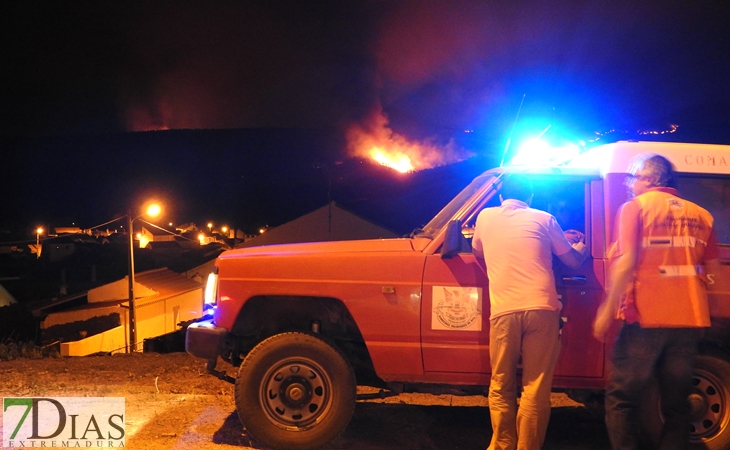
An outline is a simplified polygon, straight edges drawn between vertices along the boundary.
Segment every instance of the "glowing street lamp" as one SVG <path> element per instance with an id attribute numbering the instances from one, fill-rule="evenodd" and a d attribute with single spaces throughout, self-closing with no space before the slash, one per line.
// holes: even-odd
<path id="1" fill-rule="evenodd" d="M 129 273 L 128 279 L 129 307 L 129 352 L 136 352 L 136 329 L 135 306 L 134 283 L 134 241 L 133 226 L 134 220 L 146 215 L 152 217 L 159 215 L 161 211 L 161 207 L 157 204 L 153 204 L 148 207 L 146 212 L 134 218 L 131 210 L 129 210 L 127 215 L 128 223 L 129 249 L 128 259 Z"/>
<path id="2" fill-rule="evenodd" d="M 207 225 L 207 226 L 209 229 L 209 234 L 213 233 L 212 232 L 212 229 L 213 223 L 211 222 L 210 221 Z"/>
<path id="3" fill-rule="evenodd" d="M 39 239 L 40 241 L 40 236 L 44 231 L 45 230 L 41 227 L 38 227 L 36 230 L 37 237 L 36 242 L 36 248 L 37 258 L 41 257 L 40 256 L 41 251 L 40 248 L 40 244 Z"/>
<path id="4" fill-rule="evenodd" d="M 159 215 L 161 211 L 161 209 L 160 205 L 156 204 L 152 204 L 148 206 L 148 208 L 145 214 L 151 217 L 155 217 Z"/>

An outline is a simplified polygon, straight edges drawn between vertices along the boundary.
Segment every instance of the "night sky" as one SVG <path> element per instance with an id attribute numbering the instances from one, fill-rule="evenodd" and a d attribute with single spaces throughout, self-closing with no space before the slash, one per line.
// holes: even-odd
<path id="1" fill-rule="evenodd" d="M 224 220 L 232 208 L 238 211 L 235 220 L 283 197 L 263 181 L 314 187 L 317 207 L 328 200 L 324 167 L 338 167 L 350 157 L 364 157 L 362 146 L 374 140 L 421 152 L 429 166 L 449 164 L 503 147 L 519 111 L 518 132 L 538 132 L 551 125 L 551 133 L 586 138 L 617 129 L 613 136 L 645 130 L 666 130 L 676 123 L 686 139 L 729 144 L 730 116 L 730 5 L 726 2 L 649 1 L 577 1 L 551 2 L 466 0 L 432 1 L 339 0 L 299 1 L 138 2 L 7 2 L 0 6 L 2 49 L 0 119 L 0 227 L 34 227 L 31 222 L 84 220 L 87 227 L 103 222 L 132 202 L 150 185 L 178 203 L 176 213 L 180 220 Z M 162 130 L 242 130 L 212 134 L 164 134 Z M 149 161 L 140 170 L 132 159 Z M 244 199 L 271 196 L 256 203 Z"/>

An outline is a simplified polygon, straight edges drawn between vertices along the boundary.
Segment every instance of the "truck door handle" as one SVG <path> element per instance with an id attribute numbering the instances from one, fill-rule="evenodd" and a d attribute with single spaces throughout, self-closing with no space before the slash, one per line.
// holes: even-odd
<path id="1" fill-rule="evenodd" d="M 585 276 L 581 276 L 577 275 L 579 276 L 568 276 L 562 277 L 563 282 L 568 285 L 578 285 L 585 284 L 587 280 Z"/>

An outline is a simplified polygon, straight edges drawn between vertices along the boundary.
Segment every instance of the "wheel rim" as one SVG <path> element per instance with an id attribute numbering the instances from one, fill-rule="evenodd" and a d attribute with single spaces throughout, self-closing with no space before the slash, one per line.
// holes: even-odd
<path id="1" fill-rule="evenodd" d="M 692 382 L 692 392 L 689 397 L 691 411 L 690 422 L 690 439 L 694 442 L 700 442 L 718 434 L 723 427 L 727 426 L 728 416 L 728 402 L 727 393 L 720 380 L 709 372 L 695 369 Z"/>
<path id="2" fill-rule="evenodd" d="M 323 419 L 330 406 L 332 381 L 326 371 L 313 360 L 306 358 L 290 358 L 279 362 L 270 368 L 262 379 L 260 394 L 260 400 L 268 420 L 280 428 L 288 430 L 305 430 L 315 425 Z"/>

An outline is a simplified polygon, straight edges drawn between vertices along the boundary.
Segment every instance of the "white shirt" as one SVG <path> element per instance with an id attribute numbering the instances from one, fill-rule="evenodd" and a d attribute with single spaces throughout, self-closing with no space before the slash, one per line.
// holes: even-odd
<path id="1" fill-rule="evenodd" d="M 490 304 L 491 308 L 490 319 L 513 312 L 529 310 L 558 310 L 562 307 L 558 300 L 552 268 L 552 254 L 562 255 L 571 250 L 571 245 L 554 217 L 546 212 L 530 208 L 525 202 L 507 198 L 500 207 L 488 208 L 482 211 L 477 218 L 472 246 L 475 255 L 485 259 L 489 282 Z"/>

